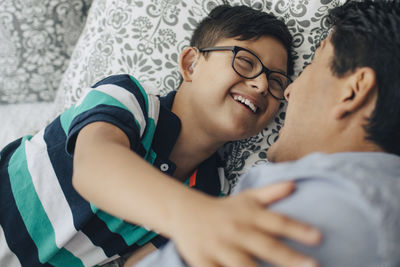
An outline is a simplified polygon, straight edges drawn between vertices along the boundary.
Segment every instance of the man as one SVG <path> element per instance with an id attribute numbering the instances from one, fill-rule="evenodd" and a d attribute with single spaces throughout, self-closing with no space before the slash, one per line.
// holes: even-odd
<path id="1" fill-rule="evenodd" d="M 333 10 L 330 15 L 333 28 L 331 35 L 321 43 L 312 62 L 286 91 L 286 97 L 289 102 L 285 123 L 278 140 L 268 151 L 269 161 L 280 163 L 261 166 L 253 169 L 243 176 L 235 191 L 240 191 L 281 181 L 295 181 L 297 189 L 294 194 L 269 208 L 315 226 L 323 232 L 324 240 L 316 249 L 289 242 L 292 247 L 317 259 L 322 266 L 400 266 L 400 171 L 400 1 L 383 1 L 350 2 Z M 172 253 L 174 248 L 171 244 L 164 249 L 164 254 L 153 255 L 138 266 L 179 266 L 182 261 Z"/>

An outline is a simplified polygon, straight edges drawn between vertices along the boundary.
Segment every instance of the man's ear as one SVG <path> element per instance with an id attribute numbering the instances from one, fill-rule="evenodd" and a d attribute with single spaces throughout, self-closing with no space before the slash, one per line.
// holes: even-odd
<path id="1" fill-rule="evenodd" d="M 181 52 L 179 60 L 179 66 L 183 79 L 183 80 L 188 82 L 192 81 L 192 76 L 194 67 L 200 55 L 200 53 L 198 49 L 194 47 L 187 47 Z"/>
<path id="2" fill-rule="evenodd" d="M 360 109 L 367 106 L 371 101 L 377 90 L 376 75 L 375 71 L 369 67 L 362 67 L 357 69 L 346 77 L 347 80 L 342 89 L 340 93 L 339 103 L 335 106 L 334 111 L 334 115 L 336 119 L 341 119 L 350 114 L 351 114 Z M 374 107 L 376 102 L 373 102 Z"/>

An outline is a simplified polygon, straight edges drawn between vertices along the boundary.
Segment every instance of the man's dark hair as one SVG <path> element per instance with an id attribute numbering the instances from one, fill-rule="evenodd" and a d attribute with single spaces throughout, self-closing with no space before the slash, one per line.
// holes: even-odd
<path id="1" fill-rule="evenodd" d="M 240 6 L 220 5 L 213 9 L 206 18 L 203 19 L 197 27 L 192 36 L 190 45 L 195 47 L 202 48 L 214 46 L 219 41 L 226 38 L 235 38 L 242 41 L 247 40 L 256 39 L 263 36 L 272 36 L 279 40 L 285 48 L 288 54 L 288 60 L 287 71 L 289 75 L 293 74 L 292 43 L 292 37 L 286 25 L 274 16 L 261 11 L 256 10 L 246 6 Z"/>
<path id="2" fill-rule="evenodd" d="M 334 51 L 331 67 L 333 74 L 340 78 L 360 67 L 370 67 L 376 72 L 378 95 L 376 105 L 371 117 L 367 121 L 365 128 L 367 134 L 366 138 L 378 145 L 387 152 L 400 155 L 400 39 L 400 1 L 394 0 L 390 1 L 380 0 L 374 1 L 369 0 L 362 2 L 349 1 L 342 6 L 333 9 L 330 13 L 330 18 L 333 28 L 331 39 Z"/>

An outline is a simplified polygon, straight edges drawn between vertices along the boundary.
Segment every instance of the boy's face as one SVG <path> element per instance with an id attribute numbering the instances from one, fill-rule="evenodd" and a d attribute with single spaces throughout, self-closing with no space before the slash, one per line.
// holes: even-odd
<path id="1" fill-rule="evenodd" d="M 268 159 L 275 162 L 294 160 L 298 159 L 312 152 L 325 152 L 329 153 L 332 149 L 331 145 L 336 136 L 335 120 L 333 114 L 334 108 L 340 99 L 340 88 L 344 88 L 347 77 L 339 78 L 334 75 L 331 70 L 331 64 L 334 53 L 334 49 L 328 36 L 317 50 L 312 63 L 307 66 L 302 73 L 287 89 L 285 93 L 288 99 L 288 105 L 285 119 L 285 123 L 280 132 L 277 142 L 272 145 L 267 153 Z"/>
<path id="2" fill-rule="evenodd" d="M 261 131 L 274 116 L 278 109 L 281 101 L 274 98 L 268 91 L 268 81 L 265 73 L 260 74 L 257 78 L 249 79 L 241 77 L 232 67 L 233 51 L 213 51 L 207 53 L 207 57 L 201 52 L 193 70 L 192 79 L 190 85 L 190 100 L 188 104 L 195 113 L 197 122 L 204 127 L 205 131 L 215 136 L 215 138 L 224 141 L 238 140 L 252 136 Z M 255 54 L 268 69 L 286 73 L 287 61 L 287 52 L 283 45 L 276 39 L 272 37 L 262 37 L 256 40 L 239 41 L 232 38 L 219 41 L 212 47 L 223 46 L 238 46 L 249 50 Z"/>

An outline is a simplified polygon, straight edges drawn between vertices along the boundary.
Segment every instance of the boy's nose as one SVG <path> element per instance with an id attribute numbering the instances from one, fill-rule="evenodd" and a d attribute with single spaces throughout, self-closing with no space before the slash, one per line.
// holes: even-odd
<path id="1" fill-rule="evenodd" d="M 287 101 L 289 100 L 291 88 L 291 85 L 290 85 L 285 89 L 284 94 L 284 96 Z"/>
<path id="2" fill-rule="evenodd" d="M 268 82 L 266 73 L 261 73 L 260 75 L 250 80 L 251 86 L 256 89 L 256 91 L 263 95 L 267 95 L 268 89 Z"/>

